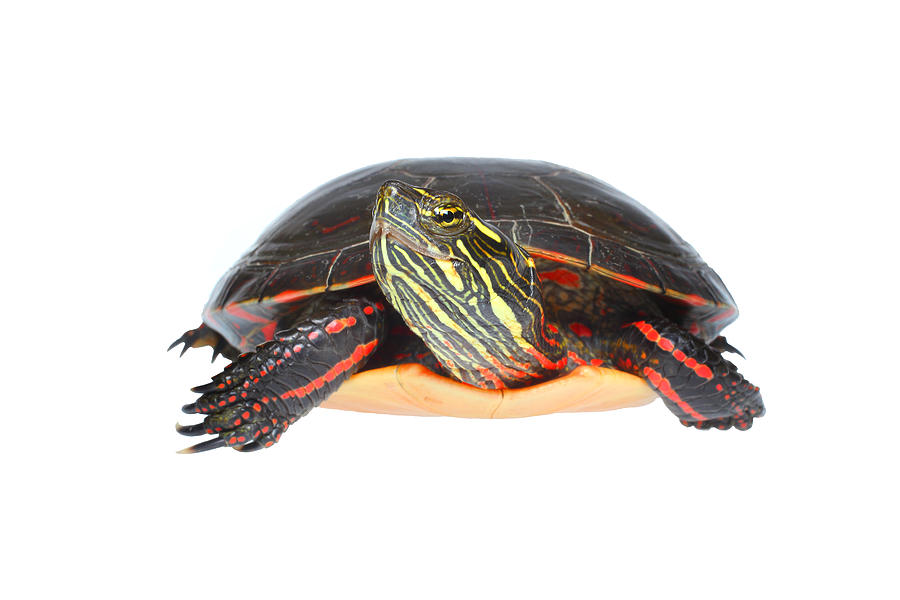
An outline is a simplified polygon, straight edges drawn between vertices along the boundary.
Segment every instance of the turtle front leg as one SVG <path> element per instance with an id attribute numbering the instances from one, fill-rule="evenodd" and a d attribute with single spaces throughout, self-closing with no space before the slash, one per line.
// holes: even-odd
<path id="1" fill-rule="evenodd" d="M 275 333 L 274 339 L 257 347 L 255 352 L 243 354 L 206 384 L 192 389 L 202 395 L 196 401 L 183 407 L 184 413 L 206 415 L 202 423 L 186 426 L 177 425 L 177 430 L 184 435 L 218 434 L 213 438 L 181 451 L 191 453 L 227 446 L 243 451 L 251 451 L 274 445 L 290 425 L 320 404 L 365 363 L 383 339 L 384 306 L 381 302 L 364 299 L 349 299 L 328 307 L 327 315 L 304 319 L 289 329 Z"/>
<path id="2" fill-rule="evenodd" d="M 612 367 L 635 374 L 643 378 L 658 391 L 665 404 L 680 420 L 682 424 L 702 429 L 713 428 L 726 429 L 733 427 L 742 430 L 750 429 L 754 418 L 763 416 L 765 410 L 759 388 L 746 381 L 733 364 L 724 358 L 721 352 L 672 323 L 661 319 L 647 319 L 627 323 L 615 333 L 602 337 L 599 345 L 602 359 Z"/>

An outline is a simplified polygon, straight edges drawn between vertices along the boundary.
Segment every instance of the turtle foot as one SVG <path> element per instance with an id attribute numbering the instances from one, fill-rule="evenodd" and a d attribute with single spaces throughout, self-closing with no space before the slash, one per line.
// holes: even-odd
<path id="1" fill-rule="evenodd" d="M 183 356 L 186 351 L 190 348 L 199 348 L 205 346 L 213 347 L 212 362 L 221 354 L 233 360 L 236 355 L 234 350 L 222 336 L 217 332 L 206 326 L 206 324 L 202 324 L 198 328 L 186 331 L 168 347 L 169 351 L 180 344 L 184 344 L 179 355 Z"/>

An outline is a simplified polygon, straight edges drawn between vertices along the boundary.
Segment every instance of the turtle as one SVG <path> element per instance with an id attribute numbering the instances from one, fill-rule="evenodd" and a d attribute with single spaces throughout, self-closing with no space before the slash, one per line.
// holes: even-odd
<path id="1" fill-rule="evenodd" d="M 366 167 L 327 182 L 290 206 L 219 281 L 202 313 L 202 325 L 186 332 L 169 347 L 209 347 L 233 361 L 207 383 L 192 389 L 201 396 L 183 407 L 183 412 L 202 416 L 201 423 L 175 426 L 181 434 L 214 436 L 182 451 L 192 453 L 226 446 L 248 452 L 272 446 L 293 423 L 327 400 L 354 374 L 402 372 L 426 391 L 449 385 L 449 414 L 453 414 L 453 398 L 515 398 L 534 389 L 551 389 L 514 415 L 552 413 L 571 390 L 600 384 L 584 377 L 567 388 L 558 383 L 588 371 L 622 374 L 665 403 L 683 425 L 700 429 L 748 429 L 765 411 L 759 388 L 746 380 L 723 354 L 736 351 L 719 332 L 738 317 L 736 304 L 720 278 L 689 244 L 655 214 L 625 194 L 590 175 L 552 163 L 529 160 L 474 158 L 401 159 Z M 389 391 L 378 383 L 361 393 L 361 409 Z"/>

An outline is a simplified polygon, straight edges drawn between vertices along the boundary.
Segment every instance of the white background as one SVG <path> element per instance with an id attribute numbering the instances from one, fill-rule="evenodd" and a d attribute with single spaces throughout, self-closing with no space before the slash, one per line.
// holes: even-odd
<path id="1" fill-rule="evenodd" d="M 898 597 L 897 315 L 898 21 L 884 2 L 662 3 L 454 3 L 191 3 L 5 3 L 0 11 L 0 190 L 3 202 L 3 528 L 0 567 L 5 597 L 555 598 L 655 598 Z M 172 430 L 190 391 L 225 364 L 209 365 L 209 350 L 166 354 L 168 342 L 199 322 L 199 312 L 216 280 L 279 212 L 310 189 L 349 170 L 391 158 L 445 155 L 539 158 L 593 173 L 647 205 L 690 241 L 726 281 L 743 316 L 725 333 L 748 357 L 738 365 L 763 390 L 769 413 L 747 433 L 685 430 L 659 401 L 643 409 L 495 422 L 379 416 L 317 409 L 271 450 L 248 455 L 223 450 L 190 457 L 173 453 L 187 442 Z"/>

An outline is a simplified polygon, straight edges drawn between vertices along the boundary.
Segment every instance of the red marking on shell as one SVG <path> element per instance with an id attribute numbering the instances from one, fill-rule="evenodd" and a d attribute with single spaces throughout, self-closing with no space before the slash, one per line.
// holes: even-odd
<path id="1" fill-rule="evenodd" d="M 666 338 L 660 337 L 657 343 L 659 347 L 665 351 L 670 352 L 674 349 L 674 345 L 671 341 Z"/>
<path id="2" fill-rule="evenodd" d="M 717 391 L 723 391 L 723 386 L 721 384 L 717 384 L 716 387 Z"/>
<path id="3" fill-rule="evenodd" d="M 658 372 L 649 367 L 644 367 L 643 373 L 651 383 L 658 390 L 670 400 L 680 407 L 685 412 L 700 421 L 705 420 L 705 417 L 698 412 L 689 404 L 683 400 L 671 386 L 670 382 Z"/>
<path id="4" fill-rule="evenodd" d="M 367 307 L 364 307 L 363 311 L 366 315 L 370 315 L 374 313 L 374 308 L 370 306 L 365 306 Z"/>
<path id="5" fill-rule="evenodd" d="M 237 442 L 236 437 L 232 436 L 228 441 L 227 443 L 229 444 L 233 444 Z"/>
<path id="6" fill-rule="evenodd" d="M 243 320 L 258 323 L 269 323 L 268 319 L 258 316 L 248 312 L 241 307 L 239 303 L 235 302 L 225 306 L 224 310 L 230 314 Z"/>
<path id="7" fill-rule="evenodd" d="M 680 362 L 684 362 L 685 358 L 686 360 L 686 355 L 680 350 L 676 349 L 673 352 L 673 356 Z"/>
<path id="8" fill-rule="evenodd" d="M 569 324 L 569 328 L 579 337 L 590 337 L 592 334 L 591 330 L 585 325 L 581 323 L 577 322 L 573 322 Z"/>
<path id="9" fill-rule="evenodd" d="M 709 322 L 717 322 L 727 318 L 731 316 L 736 312 L 734 307 L 728 307 L 717 315 L 709 319 Z"/>
<path id="10" fill-rule="evenodd" d="M 384 310 L 384 306 L 382 302 L 379 301 L 375 303 L 376 307 L 379 311 L 383 311 Z"/>
<path id="11" fill-rule="evenodd" d="M 274 443 L 275 442 L 271 441 L 272 440 L 268 441 L 264 444 L 267 448 L 272 446 Z"/>
<path id="12" fill-rule="evenodd" d="M 222 400 L 218 402 L 218 406 L 221 407 L 225 406 L 226 405 L 226 401 L 224 400 Z"/>
<path id="13" fill-rule="evenodd" d="M 684 302 L 693 306 L 703 306 L 709 304 L 710 302 L 703 298 L 697 295 L 693 294 L 687 294 L 681 297 Z"/>
<path id="14" fill-rule="evenodd" d="M 567 269 L 560 268 L 552 271 L 547 271 L 540 274 L 541 280 L 545 279 L 553 281 L 562 286 L 572 289 L 581 289 L 581 280 L 578 274 Z"/>
<path id="15" fill-rule="evenodd" d="M 304 299 L 311 296 L 319 294 L 325 291 L 325 286 L 317 286 L 317 287 L 301 290 L 286 290 L 275 295 L 265 299 L 277 303 L 288 303 Z"/>
<path id="16" fill-rule="evenodd" d="M 323 234 L 328 234 L 333 232 L 342 227 L 359 220 L 359 215 L 355 215 L 342 222 L 332 226 L 320 228 Z"/>
<path id="17" fill-rule="evenodd" d="M 592 366 L 596 366 L 598 367 L 603 365 L 605 360 L 601 359 L 591 359 L 590 363 Z"/>
<path id="18" fill-rule="evenodd" d="M 313 340 L 315 340 L 318 336 L 319 338 L 319 332 L 317 331 L 312 331 L 307 335 L 308 339 Z"/>
<path id="19" fill-rule="evenodd" d="M 611 273 L 611 277 L 629 285 L 643 289 L 658 289 L 657 287 L 632 276 L 618 273 Z"/>

